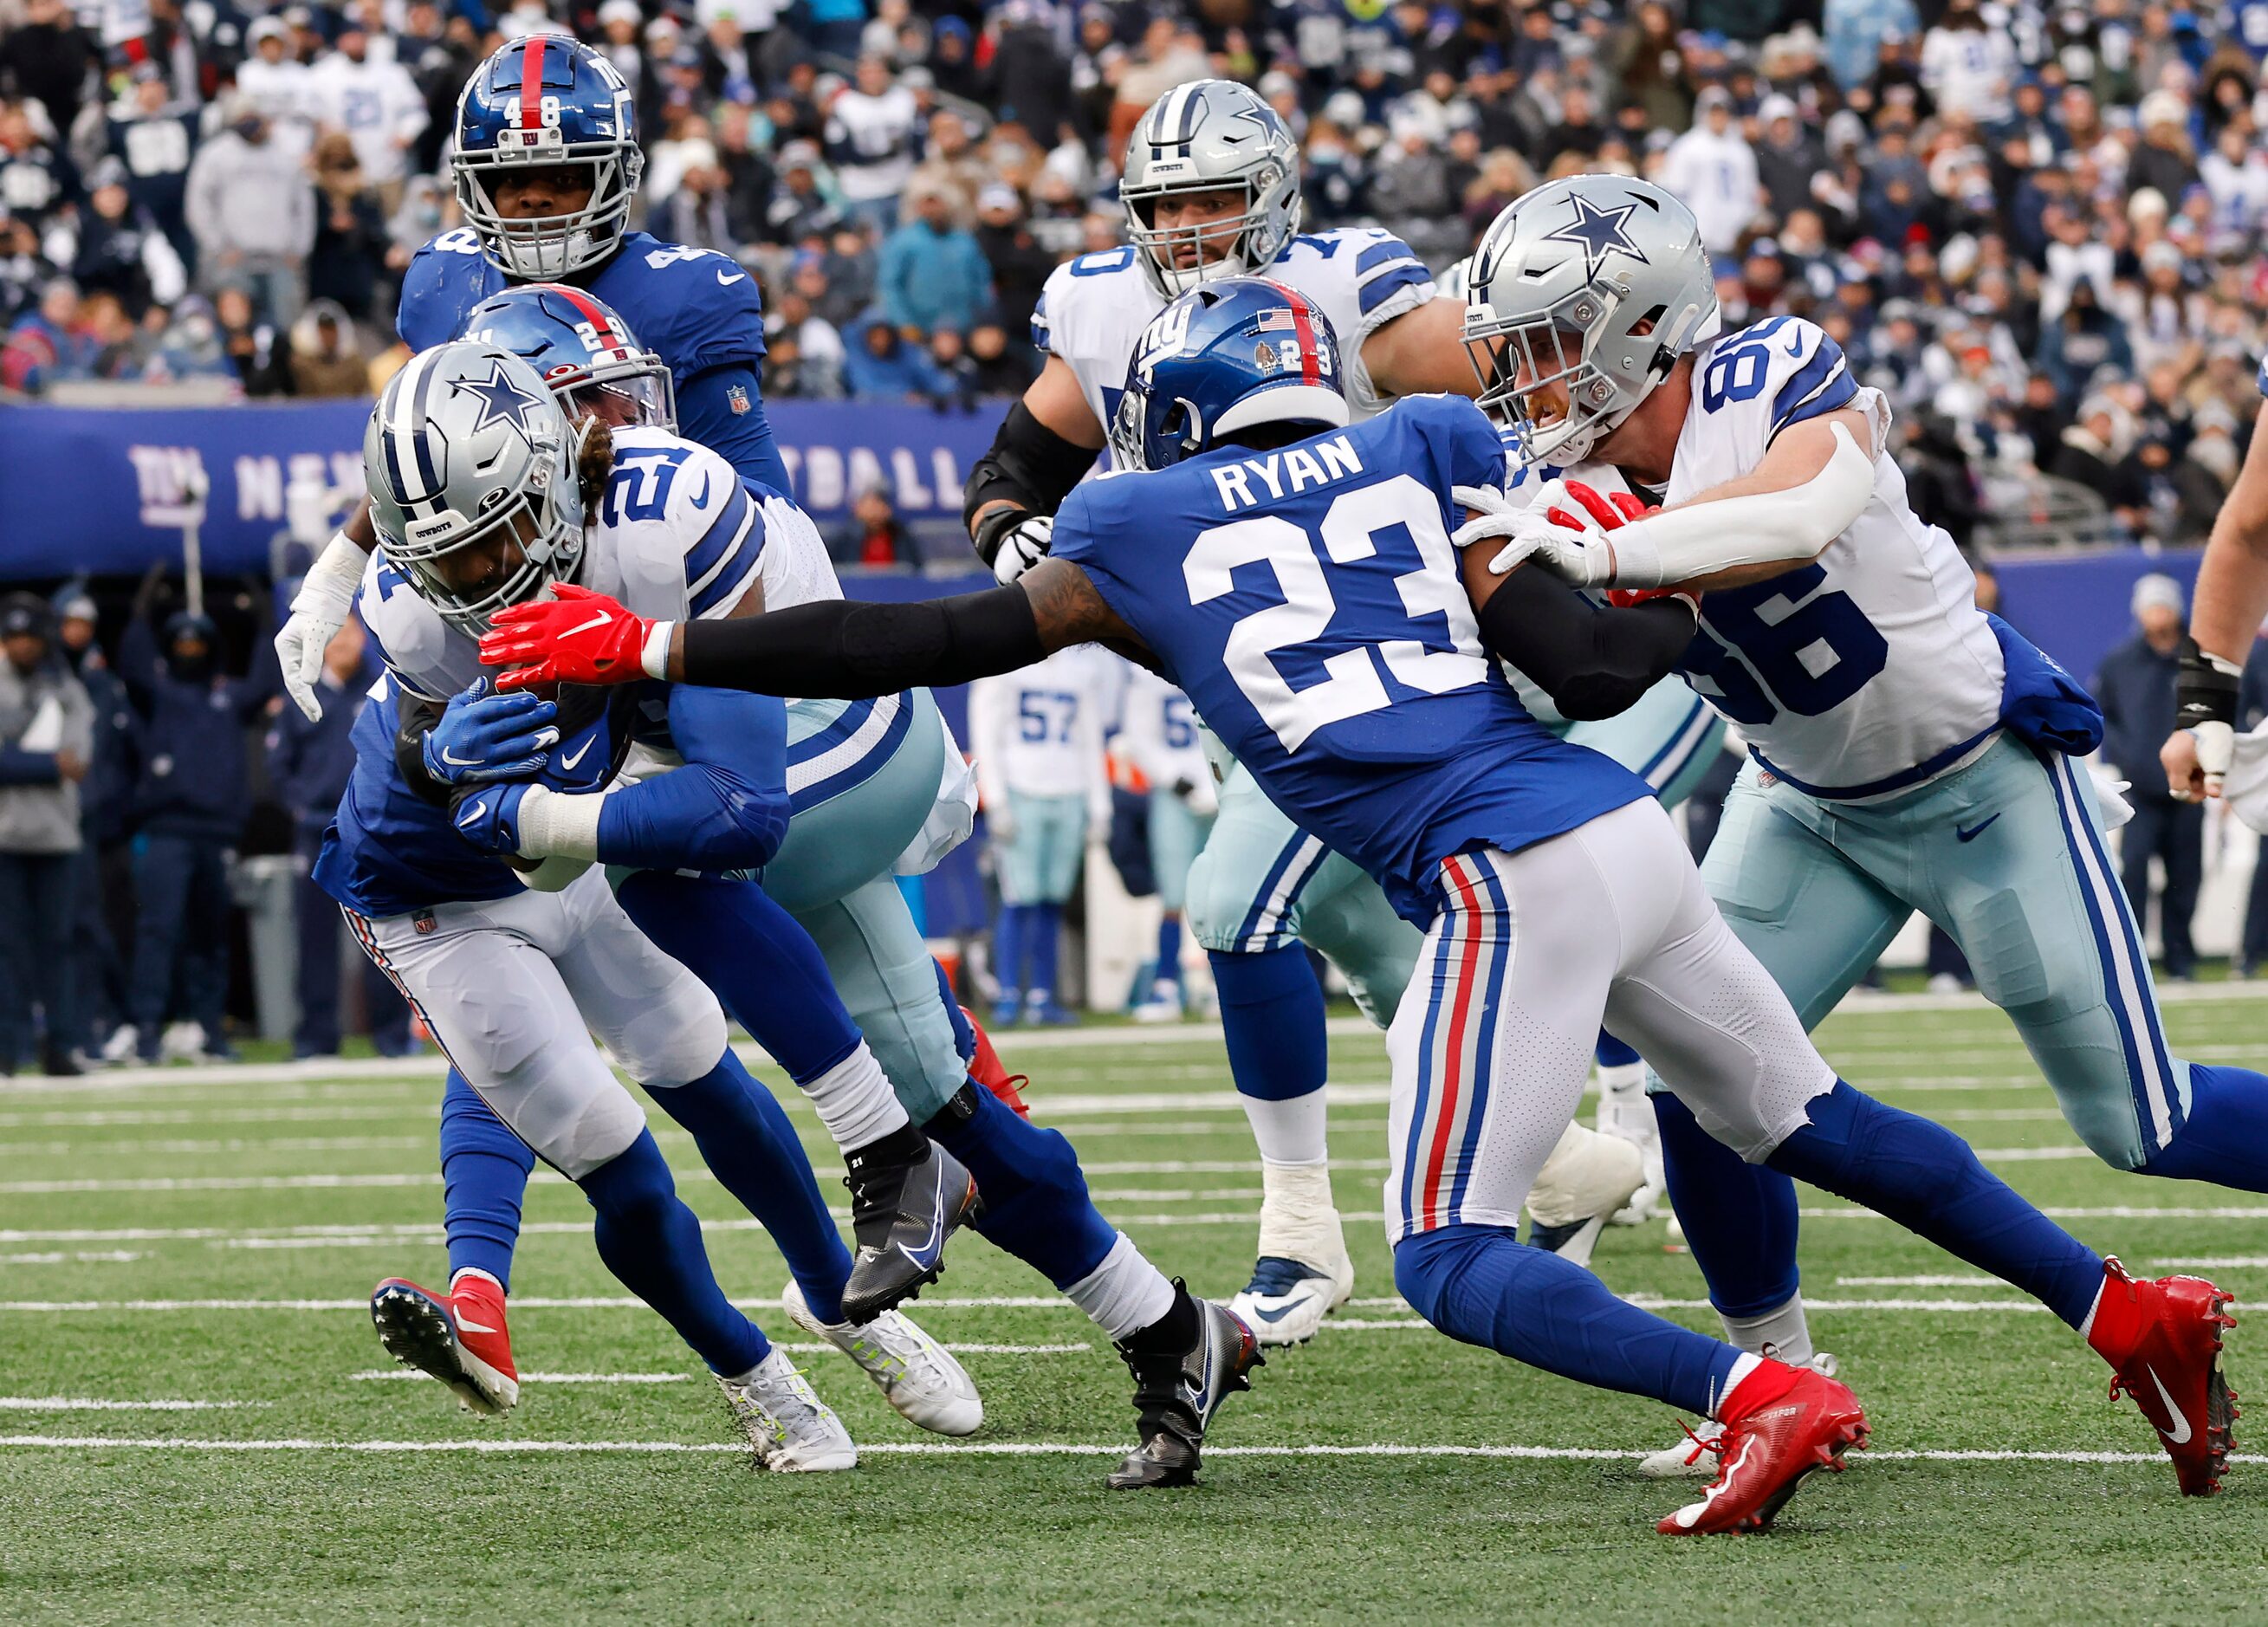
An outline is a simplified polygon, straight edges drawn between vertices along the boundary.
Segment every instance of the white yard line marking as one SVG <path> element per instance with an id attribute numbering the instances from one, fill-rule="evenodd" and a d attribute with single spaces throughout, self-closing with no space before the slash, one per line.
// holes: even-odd
<path id="1" fill-rule="evenodd" d="M 55 1411 L 183 1411 L 266 1408 L 273 1403 L 265 1402 L 190 1400 L 181 1399 L 125 1400 L 61 1397 L 0 1396 L 0 1411 L 51 1412 Z"/>
<path id="2" fill-rule="evenodd" d="M 707 1374 L 679 1371 L 640 1373 L 522 1373 L 518 1376 L 522 1385 L 600 1386 L 671 1384 L 707 1380 Z M 940 1342 L 940 1348 L 954 1354 L 1052 1355 L 1087 1353 L 1094 1348 L 1090 1343 L 1020 1344 Z M 419 1371 L 396 1367 L 353 1372 L 346 1376 L 352 1381 L 413 1381 L 428 1380 L 428 1375 Z M 824 1342 L 774 1343 L 772 1347 L 799 1355 L 840 1354 L 838 1348 Z"/>
<path id="3" fill-rule="evenodd" d="M 1959 1274 L 1929 1275 L 1896 1276 L 1839 1276 L 1835 1278 L 1837 1287 L 2011 1287 L 1999 1279 L 1982 1274 Z"/>
<path id="4" fill-rule="evenodd" d="M 0 1255 L 0 1263 L 29 1264 L 127 1263 L 145 1257 L 144 1253 L 137 1251 L 107 1250 L 103 1251 L 56 1251 L 20 1253 Z"/>
<path id="5" fill-rule="evenodd" d="M 0 1143 L 0 1157 L 42 1157 L 78 1153 L 109 1157 L 130 1154 L 188 1156 L 207 1156 L 247 1152 L 350 1152 L 433 1149 L 436 1138 L 430 1133 L 422 1136 L 192 1139 L 63 1140 Z"/>
<path id="6" fill-rule="evenodd" d="M 72 1313 L 173 1313 L 211 1310 L 262 1312 L 368 1312 L 367 1299 L 210 1299 L 0 1300 L 0 1313 L 45 1314 Z M 2046 1307 L 2029 1299 L 1806 1299 L 1807 1310 L 1818 1313 L 1856 1312 L 1964 1314 L 2032 1314 Z M 1005 1296 L 924 1297 L 913 1304 L 916 1311 L 992 1309 L 1070 1311 L 1076 1309 L 1059 1296 Z M 619 1310 L 645 1308 L 644 1302 L 630 1296 L 514 1296 L 513 1309 Z M 1672 1298 L 1640 1293 L 1622 1296 L 1631 1304 L 1649 1309 L 1708 1309 L 1706 1298 Z M 1421 1321 L 1332 1318 L 1323 1328 L 1359 1330 L 1425 1327 Z M 776 1308 L 777 1295 L 737 1298 L 733 1302 L 745 1309 Z M 1383 1307 L 1399 1301 L 1372 1301 Z"/>
<path id="7" fill-rule="evenodd" d="M 2174 1270 L 2238 1269 L 2268 1269 L 2268 1255 L 2236 1255 L 2163 1257 L 2153 1259 L 2150 1263 L 2153 1267 Z"/>
<path id="8" fill-rule="evenodd" d="M 300 1438 L 237 1440 L 174 1438 L 18 1435 L 0 1437 L 0 1447 L 62 1451 L 159 1450 L 170 1451 L 514 1454 L 746 1454 L 746 1445 L 713 1442 L 466 1439 L 441 1440 L 325 1440 Z M 1647 1454 L 1644 1450 L 1565 1447 L 1382 1443 L 1350 1445 L 1210 1445 L 1205 1447 L 1206 1458 L 1418 1458 L 1633 1461 Z M 1877 1449 L 1851 1454 L 1845 1462 L 2018 1462 L 2075 1465 L 2163 1465 L 2162 1454 L 2100 1451 Z M 1130 1444 L 1032 1442 L 888 1442 L 861 1445 L 863 1455 L 954 1457 L 1119 1456 L 1131 1449 Z M 2268 1464 L 2268 1455 L 2241 1454 L 2229 1458 L 2234 1464 Z"/>

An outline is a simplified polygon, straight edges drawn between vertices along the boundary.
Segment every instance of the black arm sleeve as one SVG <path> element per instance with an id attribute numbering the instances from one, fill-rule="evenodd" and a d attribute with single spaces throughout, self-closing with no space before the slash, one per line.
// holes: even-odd
<path id="1" fill-rule="evenodd" d="M 1073 444 L 1047 427 L 1020 400 L 1012 406 L 990 450 L 974 467 L 965 484 L 963 526 L 972 527 L 976 512 L 990 502 L 1006 500 L 1025 510 L 1052 515 L 1094 462 L 1098 452 Z"/>
<path id="2" fill-rule="evenodd" d="M 684 682 L 813 698 L 866 698 L 918 685 L 950 685 L 1032 665 L 1046 656 L 1031 600 L 1020 585 L 945 599 L 893 604 L 828 600 L 730 621 L 699 621 L 682 623 Z"/>
<path id="3" fill-rule="evenodd" d="M 434 806 L 449 807 L 453 788 L 431 777 L 423 760 L 424 740 L 443 716 L 446 706 L 412 695 L 396 686 L 399 725 L 394 744 L 395 764 L 412 792 Z"/>
<path id="4" fill-rule="evenodd" d="M 1484 644 L 1491 652 L 1515 666 L 1544 689 L 1562 715 L 1573 722 L 1609 718 L 1625 710 L 1670 671 L 1689 646 L 1696 628 L 1696 615 L 1683 599 L 1655 600 L 1630 608 L 1600 608 L 1542 569 L 1521 568 L 1507 576 L 1477 615 Z"/>

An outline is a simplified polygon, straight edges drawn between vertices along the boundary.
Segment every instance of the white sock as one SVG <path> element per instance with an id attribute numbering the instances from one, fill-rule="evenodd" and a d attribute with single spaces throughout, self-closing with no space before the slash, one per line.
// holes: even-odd
<path id="1" fill-rule="evenodd" d="M 1727 1398 L 1738 1388 L 1741 1383 L 1762 1365 L 1762 1358 L 1754 1354 L 1744 1354 L 1737 1358 L 1727 1376 L 1723 1391 L 1713 1398 L 1711 1411 L 1712 1417 L 1718 1416 Z"/>
<path id="2" fill-rule="evenodd" d="M 1597 1072 L 1602 1099 L 1618 1105 L 1634 1104 L 1643 1101 L 1645 1094 L 1645 1064 L 1641 1063 L 1598 1066 Z"/>
<path id="3" fill-rule="evenodd" d="M 1727 1340 L 1750 1354 L 1762 1355 L 1768 1351 L 1777 1359 L 1798 1366 L 1809 1361 L 1815 1352 L 1800 1292 L 1779 1307 L 1757 1317 L 1740 1318 L 1720 1315 Z"/>
<path id="4" fill-rule="evenodd" d="M 1258 1255 L 1290 1258 L 1314 1268 L 1336 1271 L 1347 1258 L 1343 1233 L 1333 1197 L 1327 1163 L 1286 1165 L 1263 1159 L 1263 1192 L 1257 1249 Z"/>
<path id="5" fill-rule="evenodd" d="M 1288 1165 L 1322 1164 L 1327 1158 L 1326 1111 L 1325 1092 L 1320 1089 L 1285 1100 L 1266 1100 L 1248 1095 L 1240 1096 L 1262 1159 L 1269 1162 Z"/>
<path id="6" fill-rule="evenodd" d="M 868 1046 L 862 1041 L 853 1053 L 836 1066 L 802 1086 L 838 1148 L 847 1152 L 867 1145 L 910 1122 Z"/>
<path id="7" fill-rule="evenodd" d="M 451 1275 L 448 1292 L 453 1295 L 460 1283 L 468 1277 L 489 1282 L 501 1296 L 504 1292 L 504 1285 L 490 1273 L 479 1268 L 461 1267 Z"/>
<path id="8" fill-rule="evenodd" d="M 1102 1262 L 1088 1275 L 1063 1291 L 1066 1297 L 1116 1343 L 1159 1321 L 1171 1310 L 1174 1293 L 1172 1284 L 1122 1232 Z"/>

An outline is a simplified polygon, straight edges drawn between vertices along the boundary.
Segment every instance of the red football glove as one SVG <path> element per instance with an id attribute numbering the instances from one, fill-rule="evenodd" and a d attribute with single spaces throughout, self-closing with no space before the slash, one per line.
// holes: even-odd
<path id="1" fill-rule="evenodd" d="M 1565 493 L 1578 503 L 1585 513 L 1579 516 L 1556 505 L 1546 511 L 1546 519 L 1553 524 L 1580 531 L 1594 526 L 1609 532 L 1620 528 L 1625 522 L 1653 511 L 1635 495 L 1625 491 L 1604 495 L 1583 482 L 1562 482 Z"/>
<path id="2" fill-rule="evenodd" d="M 641 656 L 654 623 L 630 613 L 621 603 L 605 594 L 569 585 L 560 585 L 553 600 L 510 607 L 498 613 L 480 644 L 483 665 L 512 668 L 497 680 L 498 692 L 552 687 L 565 681 L 597 686 L 633 682 L 644 677 Z"/>

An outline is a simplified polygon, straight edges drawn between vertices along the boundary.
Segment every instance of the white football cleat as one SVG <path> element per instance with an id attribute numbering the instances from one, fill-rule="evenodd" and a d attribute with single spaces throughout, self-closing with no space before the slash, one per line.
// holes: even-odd
<path id="1" fill-rule="evenodd" d="M 1704 1420 L 1697 1430 L 1686 1426 L 1684 1440 L 1645 1457 L 1638 1465 L 1639 1474 L 1653 1478 L 1693 1477 L 1713 1478 L 1719 1471 L 1723 1425 L 1712 1420 Z M 1838 1369 L 1837 1358 L 1828 1351 L 1816 1351 L 1804 1366 L 1828 1378 L 1835 1377 Z M 1769 1346 L 1764 1353 L 1769 1359 L 1772 1354 Z"/>
<path id="2" fill-rule="evenodd" d="M 759 1468 L 777 1472 L 817 1472 L 850 1469 L 858 1465 L 858 1451 L 842 1421 L 819 1397 L 784 1351 L 775 1347 L 759 1366 L 736 1379 L 717 1375 L 734 1419 L 747 1438 Z"/>
<path id="3" fill-rule="evenodd" d="M 983 1422 L 983 1406 L 976 1386 L 958 1361 L 901 1311 L 887 1311 L 865 1325 L 824 1323 L 814 1314 L 799 1285 L 792 1280 L 783 1296 L 783 1307 L 798 1327 L 826 1341 L 851 1358 L 876 1385 L 895 1410 L 918 1428 L 949 1437 L 973 1434 Z"/>
<path id="4" fill-rule="evenodd" d="M 1600 1096 L 1594 1122 L 1597 1131 L 1629 1142 L 1638 1149 L 1642 1161 L 1643 1181 L 1626 1205 L 1613 1214 L 1612 1224 L 1624 1226 L 1638 1225 L 1656 1215 L 1667 1189 L 1658 1122 L 1645 1090 L 1643 1064 L 1599 1068 Z"/>
<path id="5" fill-rule="evenodd" d="M 1300 1344 L 1314 1337 L 1328 1314 L 1350 1298 L 1355 1277 L 1331 1193 L 1326 1165 L 1288 1165 L 1263 1159 L 1263 1192 L 1256 1263 L 1249 1283 L 1228 1302 L 1228 1308 L 1250 1328 L 1263 1349 Z"/>

